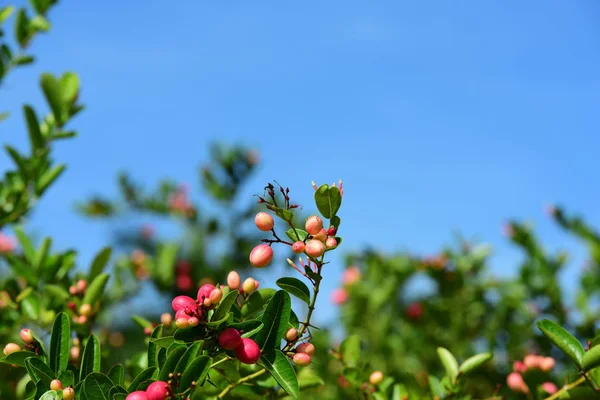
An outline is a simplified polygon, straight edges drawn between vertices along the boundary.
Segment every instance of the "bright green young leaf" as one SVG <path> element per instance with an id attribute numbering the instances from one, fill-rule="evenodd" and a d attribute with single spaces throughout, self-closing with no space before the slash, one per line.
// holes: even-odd
<path id="1" fill-rule="evenodd" d="M 212 362 L 212 358 L 205 356 L 198 357 L 190 364 L 182 375 L 180 383 L 180 387 L 188 388 L 194 380 L 196 382 L 200 385 L 203 382 L 207 375 L 210 369 Z"/>
<path id="2" fill-rule="evenodd" d="M 109 278 L 109 275 L 105 273 L 101 273 L 90 283 L 84 295 L 82 302 L 84 304 L 89 304 L 93 306 L 102 299 L 105 287 Z"/>
<path id="3" fill-rule="evenodd" d="M 567 331 L 559 325 L 549 320 L 542 320 L 536 323 L 538 327 L 546 337 L 551 340 L 554 345 L 555 345 L 567 355 L 579 366 L 581 365 L 582 359 L 585 352 L 581 343 Z"/>
<path id="4" fill-rule="evenodd" d="M 451 352 L 446 349 L 442 347 L 438 347 L 437 350 L 438 355 L 446 371 L 447 375 L 454 384 L 455 381 L 458 374 L 458 363 L 456 359 Z"/>
<path id="5" fill-rule="evenodd" d="M 308 237 L 308 233 L 305 231 L 301 229 L 297 228 L 295 229 L 291 228 L 286 231 L 286 235 L 293 241 L 303 241 Z"/>
<path id="6" fill-rule="evenodd" d="M 459 368 L 459 375 L 466 375 L 474 371 L 493 358 L 493 353 L 480 353 L 469 358 L 462 363 Z"/>
<path id="7" fill-rule="evenodd" d="M 38 15 L 33 18 L 29 21 L 29 26 L 30 30 L 37 32 L 47 32 L 50 28 L 50 24 L 48 20 L 42 16 Z"/>
<path id="8" fill-rule="evenodd" d="M 1 24 L 8 19 L 13 12 L 14 10 L 14 6 L 7 6 L 0 8 L 0 24 Z"/>
<path id="9" fill-rule="evenodd" d="M 233 290 L 226 295 L 221 301 L 218 306 L 210 320 L 213 321 L 218 321 L 222 319 L 227 316 L 231 308 L 234 304 L 238 296 L 239 292 L 238 290 Z"/>
<path id="10" fill-rule="evenodd" d="M 34 292 L 25 297 L 21 302 L 21 307 L 23 314 L 28 316 L 29 319 L 34 320 L 39 319 L 41 310 L 41 301 L 39 295 Z"/>
<path id="11" fill-rule="evenodd" d="M 69 294 L 67 290 L 62 287 L 58 285 L 48 284 L 47 283 L 44 287 L 44 293 L 45 293 L 50 296 L 58 299 L 61 301 L 65 301 L 70 298 L 71 295 Z"/>
<path id="12" fill-rule="evenodd" d="M 158 251 L 157 262 L 153 264 L 151 274 L 157 281 L 160 285 L 167 286 L 172 285 L 174 278 L 175 269 L 174 267 L 179 249 L 179 245 L 176 243 L 166 243 L 161 245 Z"/>
<path id="13" fill-rule="evenodd" d="M 360 357 L 361 349 L 360 340 L 357 335 L 351 335 L 344 340 L 340 345 L 340 353 L 344 362 L 348 366 L 353 367 L 357 367 Z"/>
<path id="14" fill-rule="evenodd" d="M 165 337 L 159 337 L 154 339 L 150 339 L 150 342 L 159 347 L 167 348 L 175 342 L 175 340 L 174 336 L 169 336 Z"/>
<path id="15" fill-rule="evenodd" d="M 192 344 L 185 352 L 180 358 L 176 365 L 175 370 L 173 371 L 176 376 L 178 372 L 179 373 L 183 373 L 196 358 L 198 354 L 201 349 L 203 344 L 200 340 Z"/>
<path id="16" fill-rule="evenodd" d="M 182 357 L 186 351 L 186 347 L 177 347 L 167 358 L 165 363 L 162 366 L 159 364 L 160 369 L 159 380 L 167 381 L 170 373 L 174 372 L 178 362 Z"/>
<path id="17" fill-rule="evenodd" d="M 264 324 L 259 320 L 248 320 L 240 323 L 230 324 L 228 327 L 238 330 L 243 338 L 247 338 L 251 337 L 264 328 Z"/>
<path id="18" fill-rule="evenodd" d="M 290 277 L 285 277 L 277 280 L 276 283 L 280 288 L 295 296 L 306 303 L 310 305 L 310 292 L 307 286 L 303 282 L 296 278 Z"/>
<path id="19" fill-rule="evenodd" d="M 97 253 L 92 262 L 88 276 L 88 281 L 92 281 L 101 273 L 102 273 L 109 261 L 113 250 L 109 247 L 105 247 Z"/>
<path id="20" fill-rule="evenodd" d="M 23 55 L 19 56 L 15 56 L 12 60 L 12 64 L 16 66 L 22 66 L 32 64 L 35 60 L 33 56 L 30 56 Z M 1 115 L 0 116 L 0 121 L 3 119 Z"/>
<path id="21" fill-rule="evenodd" d="M 299 389 L 307 389 L 321 386 L 325 384 L 324 380 L 311 368 L 303 368 L 299 370 L 297 377 L 299 385 Z"/>
<path id="22" fill-rule="evenodd" d="M 83 353 L 80 372 L 80 380 L 84 380 L 89 374 L 96 372 L 100 372 L 101 354 L 99 341 L 95 335 L 91 335 L 88 340 L 85 346 Z"/>
<path id="23" fill-rule="evenodd" d="M 147 328 L 151 328 L 153 327 L 152 323 L 148 320 L 142 317 L 137 315 L 133 315 L 131 318 L 139 327 L 143 329 Z"/>
<path id="24" fill-rule="evenodd" d="M 18 239 L 20 245 L 27 260 L 31 262 L 34 260 L 35 249 L 30 239 L 25 233 L 21 227 L 15 227 L 14 232 Z"/>
<path id="25" fill-rule="evenodd" d="M 59 164 L 45 171 L 40 177 L 35 186 L 36 193 L 38 196 L 43 194 L 54 181 L 65 171 L 66 167 L 64 164 Z"/>
<path id="26" fill-rule="evenodd" d="M 260 357 L 260 362 L 277 382 L 282 389 L 287 393 L 294 398 L 298 398 L 299 392 L 299 383 L 294 369 L 290 363 L 289 359 L 278 349 L 271 350 L 269 347 L 269 350 Z"/>
<path id="27" fill-rule="evenodd" d="M 257 333 L 254 340 L 257 342 L 261 349 L 261 351 L 279 348 L 280 343 L 283 336 L 286 331 L 291 309 L 291 300 L 287 292 L 281 290 L 276 292 L 267 305 L 261 319 L 264 325 L 263 329 Z"/>
<path id="28" fill-rule="evenodd" d="M 51 109 L 58 127 L 62 127 L 65 122 L 62 111 L 62 100 L 61 89 L 59 83 L 55 77 L 52 74 L 46 73 L 42 74 L 40 83 L 42 90 Z"/>
<path id="29" fill-rule="evenodd" d="M 58 394 L 57 392 L 53 390 L 50 390 L 46 392 L 40 397 L 40 400 L 58 400 L 59 398 Z"/>
<path id="30" fill-rule="evenodd" d="M 79 91 L 80 83 L 78 75 L 72 72 L 66 72 L 60 79 L 60 86 L 62 94 L 62 98 L 63 104 L 67 105 L 71 103 L 75 100 L 77 96 Z"/>
<path id="31" fill-rule="evenodd" d="M 342 199 L 339 189 L 336 187 L 329 187 L 326 183 L 318 188 L 314 195 L 316 205 L 320 212 L 325 218 L 329 219 L 333 216 L 335 216 L 341 205 Z"/>
<path id="32" fill-rule="evenodd" d="M 70 339 L 70 324 L 68 315 L 65 313 L 59 313 L 56 317 L 53 324 L 50 342 L 49 365 L 56 375 L 57 375 L 66 370 L 69 361 Z"/>
<path id="33" fill-rule="evenodd" d="M 588 371 L 599 366 L 600 366 L 600 346 L 594 346 L 588 351 L 584 353 L 581 363 L 581 367 L 584 371 Z"/>
<path id="34" fill-rule="evenodd" d="M 146 369 L 136 376 L 128 387 L 128 392 L 132 392 L 137 390 L 141 383 L 151 379 L 155 379 L 158 378 L 158 367 L 154 366 Z"/>
<path id="35" fill-rule="evenodd" d="M 114 385 L 109 378 L 105 375 L 101 373 L 95 373 L 89 374 L 83 382 L 83 388 L 86 400 L 111 400 L 108 395 L 110 390 Z"/>

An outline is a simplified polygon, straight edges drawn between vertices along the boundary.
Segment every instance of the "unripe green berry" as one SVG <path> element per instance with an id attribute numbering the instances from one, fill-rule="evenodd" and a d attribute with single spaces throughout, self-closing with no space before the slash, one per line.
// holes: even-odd
<path id="1" fill-rule="evenodd" d="M 79 313 L 80 315 L 84 316 L 88 317 L 87 316 L 91 315 L 92 311 L 92 308 L 90 304 L 83 304 L 80 308 Z"/>

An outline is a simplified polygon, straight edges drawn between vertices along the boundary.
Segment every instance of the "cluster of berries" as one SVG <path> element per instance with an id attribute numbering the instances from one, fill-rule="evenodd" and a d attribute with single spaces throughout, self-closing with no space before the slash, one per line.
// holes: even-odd
<path id="1" fill-rule="evenodd" d="M 24 344 L 24 347 L 28 350 L 38 354 L 40 349 L 39 346 L 32 333 L 31 330 L 25 328 L 20 331 L 20 337 Z M 7 343 L 4 348 L 3 352 L 5 356 L 22 350 L 21 346 L 15 343 Z"/>
<path id="2" fill-rule="evenodd" d="M 529 371 L 536 371 L 547 372 L 551 371 L 555 364 L 555 360 L 551 357 L 547 357 L 531 354 L 524 357 L 523 361 L 518 360 L 513 363 L 513 372 L 508 375 L 507 380 L 507 385 L 512 391 L 526 394 L 530 393 L 530 390 L 524 379 L 523 374 Z M 554 394 L 558 390 L 556 385 L 551 382 L 544 382 L 541 386 L 544 391 L 550 394 Z"/>
<path id="3" fill-rule="evenodd" d="M 145 391 L 136 391 L 129 394 L 126 398 L 126 400 L 166 400 L 170 398 L 173 394 L 170 384 L 167 382 L 161 381 L 157 381 L 150 384 Z"/>

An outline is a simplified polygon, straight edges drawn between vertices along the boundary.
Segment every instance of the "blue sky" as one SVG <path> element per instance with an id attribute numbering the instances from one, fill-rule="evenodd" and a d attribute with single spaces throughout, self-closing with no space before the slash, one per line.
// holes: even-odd
<path id="1" fill-rule="evenodd" d="M 56 158 L 67 162 L 70 168 L 41 203 L 29 227 L 55 237 L 58 247 L 76 246 L 85 261 L 110 238 L 108 227 L 86 221 L 73 212 L 73 203 L 95 193 L 115 194 L 115 173 L 124 168 L 147 185 L 164 176 L 195 184 L 198 164 L 207 159 L 207 144 L 217 139 L 230 143 L 244 143 L 259 149 L 264 163 L 247 188 L 248 195 L 260 191 L 266 181 L 275 179 L 294 189 L 297 200 L 308 206 L 312 195 L 310 180 L 320 183 L 343 179 L 346 191 L 342 208 L 344 251 L 370 245 L 385 251 L 404 249 L 430 254 L 451 241 L 453 231 L 494 245 L 493 270 L 501 276 L 513 273 L 521 254 L 502 237 L 501 225 L 508 217 L 532 221 L 550 249 L 565 248 L 575 251 L 573 272 L 581 263 L 581 247 L 546 219 L 542 209 L 547 202 L 559 202 L 600 226 L 597 173 L 600 72 L 600 7 L 595 0 L 508 2 L 495 1 L 379 2 L 335 1 L 308 3 L 286 2 L 146 1 L 142 3 L 111 0 L 100 2 L 63 1 L 51 12 L 52 33 L 37 39 L 32 49 L 39 59 L 36 65 L 12 74 L 2 89 L 0 109 L 12 110 L 12 117 L 0 126 L 1 141 L 24 145 L 25 134 L 19 108 L 26 101 L 42 109 L 43 103 L 36 81 L 40 72 L 79 72 L 83 86 L 81 99 L 89 108 L 72 122 L 81 138 L 57 145 Z M 325 296 L 336 286 L 341 268 L 339 257 L 327 272 Z M 2 170 L 9 161 L 0 156 Z M 326 297 L 319 303 L 329 308 Z"/>

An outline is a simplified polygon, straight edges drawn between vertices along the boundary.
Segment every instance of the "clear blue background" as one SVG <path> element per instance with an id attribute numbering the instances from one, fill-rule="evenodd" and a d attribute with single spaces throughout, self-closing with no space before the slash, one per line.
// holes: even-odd
<path id="1" fill-rule="evenodd" d="M 41 203 L 28 226 L 37 232 L 55 237 L 58 248 L 75 247 L 82 253 L 82 266 L 111 237 L 108 226 L 87 221 L 73 212 L 73 203 L 94 194 L 116 194 L 115 173 L 123 168 L 148 185 L 161 177 L 172 177 L 197 187 L 197 167 L 207 159 L 207 144 L 215 139 L 252 146 L 261 151 L 262 166 L 247 188 L 247 195 L 260 192 L 266 181 L 275 179 L 294 189 L 295 198 L 309 209 L 312 193 L 310 180 L 322 183 L 344 179 L 345 195 L 342 210 L 344 243 L 340 250 L 355 250 L 367 245 L 386 251 L 405 249 L 429 255 L 451 241 L 453 231 L 494 245 L 493 272 L 506 277 L 514 272 L 521 253 L 503 238 L 501 227 L 506 218 L 528 219 L 535 225 L 549 249 L 566 248 L 575 253 L 569 274 L 576 275 L 584 260 L 581 247 L 547 219 L 542 209 L 547 202 L 559 202 L 600 226 L 598 168 L 600 101 L 600 5 L 596 0 L 507 2 L 497 1 L 335 1 L 319 2 L 255 1 L 106 1 L 98 2 L 63 1 L 51 12 L 52 32 L 36 39 L 32 49 L 39 62 L 10 75 L 1 92 L 0 109 L 12 111 L 12 117 L 0 126 L 1 141 L 26 146 L 20 104 L 31 101 L 41 111 L 44 103 L 37 85 L 38 75 L 46 70 L 58 74 L 70 69 L 80 74 L 83 84 L 81 99 L 89 108 L 72 122 L 81 138 L 57 145 L 56 159 L 67 162 L 69 169 Z M 338 283 L 342 265 L 340 256 L 328 267 L 324 295 L 320 302 L 322 322 L 332 314 L 328 295 Z M 0 156 L 1 170 L 8 166 L 8 158 Z"/>

